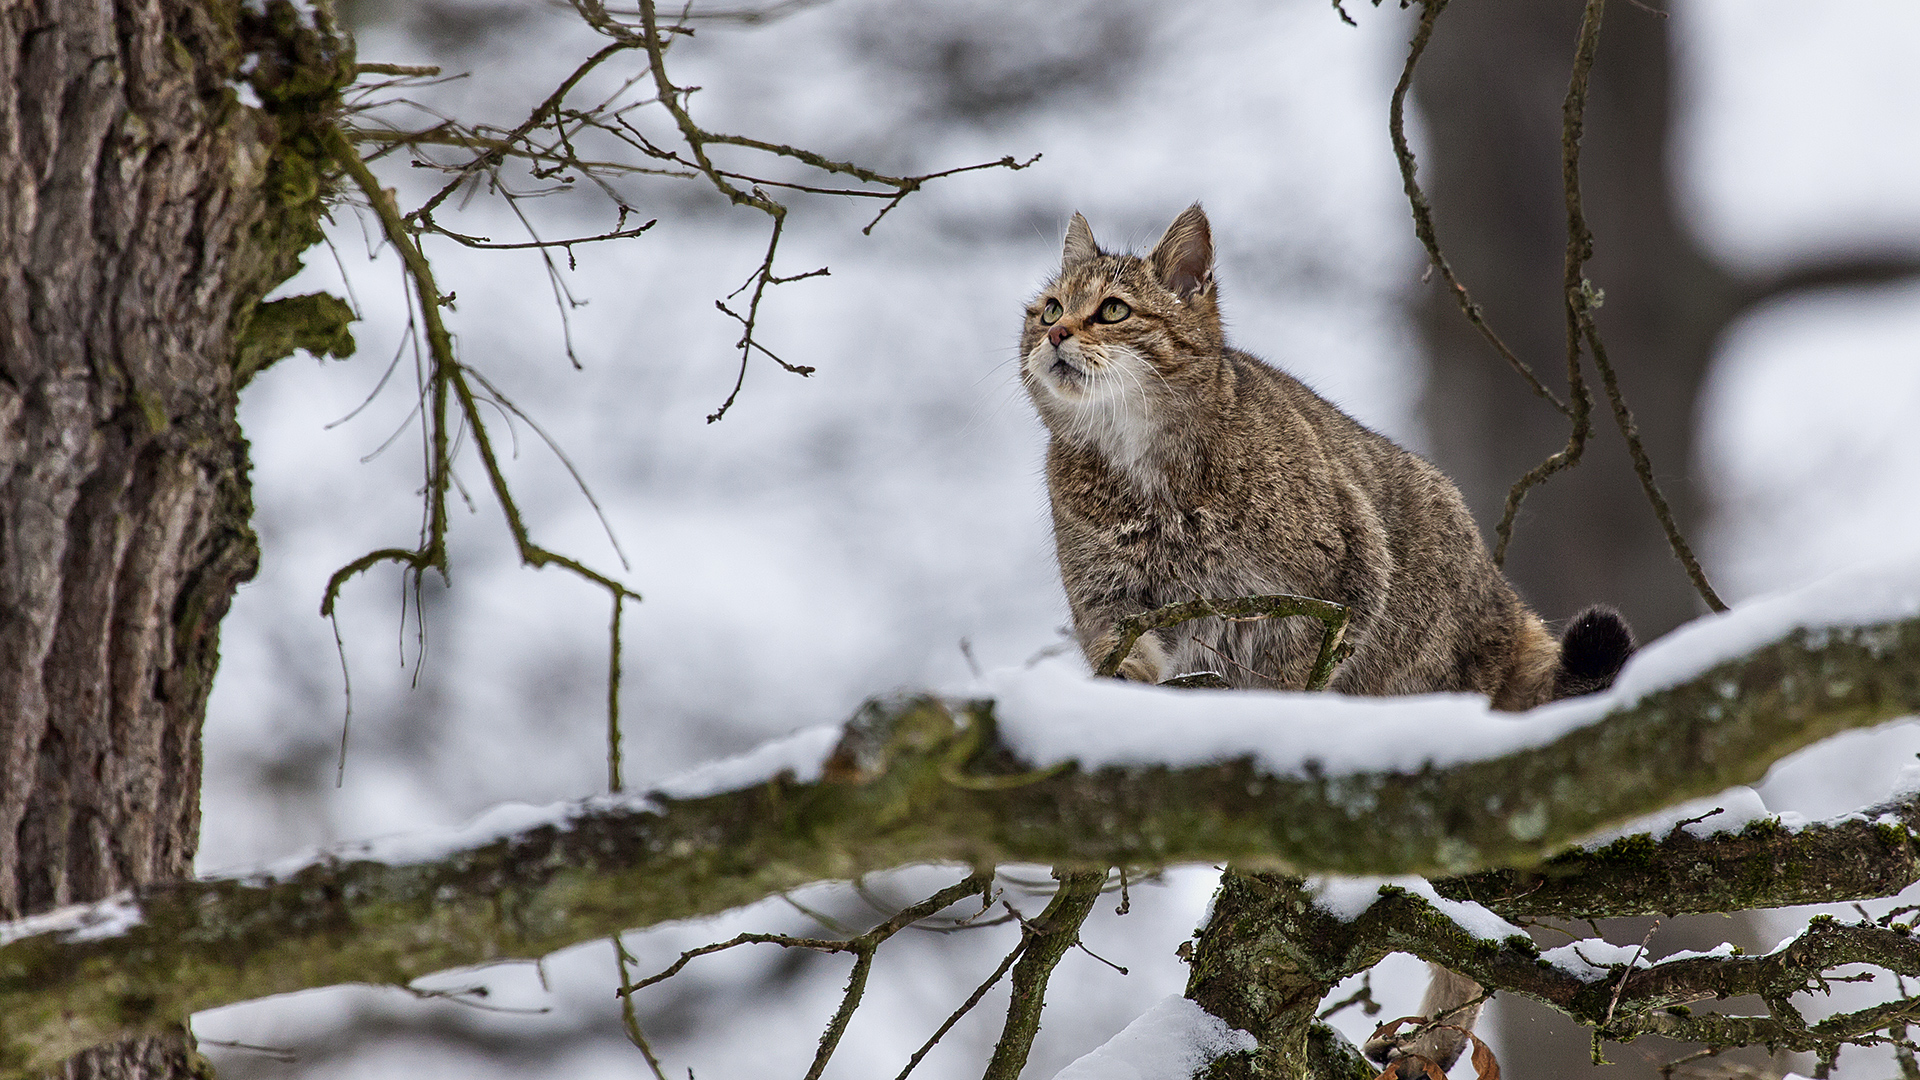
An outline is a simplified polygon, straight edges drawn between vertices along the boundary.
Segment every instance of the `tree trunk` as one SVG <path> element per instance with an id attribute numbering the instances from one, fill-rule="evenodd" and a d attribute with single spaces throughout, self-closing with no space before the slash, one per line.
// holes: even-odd
<path id="1" fill-rule="evenodd" d="M 324 22 L 305 26 L 289 4 L 245 14 L 239 1 L 140 0 L 94 3 L 0 1 L 0 365 L 0 855 L 0 918 L 13 918 L 190 873 L 198 832 L 202 720 L 217 660 L 219 627 L 235 589 L 256 567 L 245 445 L 237 424 L 235 362 L 262 295 L 298 267 L 297 254 L 317 238 L 318 171 L 299 154 L 298 129 L 352 68 Z M 189 1076 L 194 1059 L 181 1030 L 94 1051 L 67 1063 L 70 1076 Z M 242 105 L 232 84 L 248 56 L 256 56 L 264 110 Z"/>

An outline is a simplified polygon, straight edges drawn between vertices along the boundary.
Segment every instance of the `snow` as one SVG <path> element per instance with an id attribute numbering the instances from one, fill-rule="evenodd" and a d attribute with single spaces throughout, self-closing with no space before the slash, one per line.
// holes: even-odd
<path id="1" fill-rule="evenodd" d="M 1055 1075 L 1055 1080 L 1186 1080 L 1212 1061 L 1227 1054 L 1257 1049 L 1257 1040 L 1249 1033 L 1234 1029 L 1187 998 L 1170 994 L 1100 1047 L 1078 1059 Z"/>
<path id="2" fill-rule="evenodd" d="M 536 805 L 509 802 L 493 806 L 461 826 L 423 830 L 316 848 L 260 866 L 218 870 L 207 876 L 255 880 L 287 878 L 318 862 L 370 861 L 402 866 L 428 863 L 542 827 L 571 828 L 573 819 L 582 813 L 624 809 L 636 812 L 659 812 L 661 808 L 654 795 L 681 801 L 751 787 L 786 773 L 803 784 L 819 780 L 825 759 L 842 735 L 840 725 L 818 725 L 765 744 L 746 753 L 702 765 L 657 783 L 647 794 L 601 796 L 583 801 L 567 801 Z"/>
<path id="3" fill-rule="evenodd" d="M 1090 680 L 1077 664 L 1062 660 L 989 673 L 972 687 L 973 695 L 994 697 L 1001 738 L 1020 756 L 1039 767 L 1072 758 L 1088 769 L 1161 763 L 1181 767 L 1250 757 L 1269 774 L 1396 772 L 1489 759 L 1546 744 L 1607 714 L 1795 632 L 1890 622 L 1920 615 L 1920 556 L 1912 555 L 1834 574 L 1801 589 L 1755 600 L 1725 613 L 1703 617 L 1641 650 L 1607 693 L 1544 706 L 1523 716 L 1493 711 L 1481 696 L 1431 695 L 1385 699 L 1268 691 L 1171 690 L 1115 680 Z M 1702 835 L 1742 826 L 1767 812 L 1749 791 L 1706 801 L 1672 822 L 1722 806 L 1728 811 L 1701 824 Z"/>
<path id="4" fill-rule="evenodd" d="M 1661 958 L 1655 966 L 1677 961 L 1701 958 L 1723 958 L 1736 955 L 1736 948 L 1731 942 L 1725 942 L 1709 950 L 1683 950 L 1669 954 Z"/>
<path id="5" fill-rule="evenodd" d="M 1664 838 L 1677 824 L 1687 822 L 1682 828 L 1691 836 L 1702 838 L 1723 833 L 1736 833 L 1754 821 L 1776 820 L 1790 827 L 1804 823 L 1795 815 L 1775 815 L 1770 812 L 1758 793 L 1749 787 L 1737 786 L 1715 795 L 1688 801 L 1589 836 L 1580 845 L 1587 850 L 1595 850 L 1623 837 L 1646 833 L 1657 839 Z"/>
<path id="6" fill-rule="evenodd" d="M 143 911 L 130 893 L 121 893 L 100 902 L 67 906 L 9 922 L 0 922 L 0 948 L 30 937 L 46 934 L 58 934 L 62 942 L 83 942 L 100 940 L 125 934 L 144 922 Z"/>
<path id="7" fill-rule="evenodd" d="M 1307 886 L 1315 894 L 1315 905 L 1345 921 L 1352 921 L 1365 912 L 1390 886 L 1418 896 L 1474 937 L 1499 943 L 1513 937 L 1527 938 L 1526 932 L 1476 902 L 1453 900 L 1439 896 L 1427 880 L 1416 876 L 1362 877 L 1309 877 Z"/>
<path id="8" fill-rule="evenodd" d="M 539 806 L 517 803 L 506 803 L 492 807 L 462 826 L 452 829 L 379 838 L 359 845 L 349 845 L 336 851 L 343 855 L 395 865 L 408 865 L 434 861 L 457 851 L 473 849 L 544 826 L 566 829 L 576 808 L 575 804 L 555 803 Z"/>
<path id="9" fill-rule="evenodd" d="M 1610 975 L 1614 966 L 1630 964 L 1635 967 L 1652 967 L 1641 944 L 1620 945 L 1597 938 L 1588 938 L 1542 952 L 1541 960 L 1583 982 L 1590 983 L 1601 981 Z"/>
<path id="10" fill-rule="evenodd" d="M 1900 799 L 1920 792 L 1920 765 L 1907 765 L 1899 773 L 1896 778 L 1889 799 Z"/>
<path id="11" fill-rule="evenodd" d="M 311 865 L 364 861 L 398 865 L 416 865 L 435 861 L 545 826 L 567 829 L 584 804 L 576 802 L 557 802 L 538 806 L 519 803 L 504 803 L 491 807 L 463 824 L 448 828 L 420 830 L 308 849 L 262 865 L 225 868 L 201 875 L 209 879 L 230 879 L 257 882 L 289 879 Z M 618 800 L 638 807 L 646 805 L 643 799 Z M 608 800 L 592 800 L 585 806 L 601 806 Z"/>
<path id="12" fill-rule="evenodd" d="M 1793 630 L 1872 625 L 1920 616 L 1920 553 L 1909 552 L 1836 572 L 1804 587 L 1755 599 L 1729 611 L 1696 619 L 1642 650 L 1629 663 L 1606 698 L 1626 705 L 1652 692 L 1676 684 L 1720 662 L 1784 638 Z"/>
<path id="13" fill-rule="evenodd" d="M 1269 774 L 1299 774 L 1309 763 L 1328 772 L 1396 771 L 1508 753 L 1547 741 L 1597 718 L 1602 710 L 1590 706 L 1564 713 L 1552 725 L 1489 710 L 1484 698 L 1467 695 L 1428 695 L 1390 699 L 1251 690 L 1174 690 L 1115 680 L 1091 680 L 1078 663 L 1062 660 L 988 673 L 973 695 L 993 698 L 1000 737 L 1015 753 L 1038 767 L 1072 758 L 1088 769 L 1161 763 L 1177 767 L 1202 765 L 1250 755 Z"/>
<path id="14" fill-rule="evenodd" d="M 787 772 L 800 783 L 811 783 L 819 779 L 826 758 L 837 744 L 843 732 L 840 724 L 810 726 L 785 738 L 764 744 L 746 753 L 699 766 L 655 785 L 654 792 L 670 799 L 691 799 L 754 786 Z"/>

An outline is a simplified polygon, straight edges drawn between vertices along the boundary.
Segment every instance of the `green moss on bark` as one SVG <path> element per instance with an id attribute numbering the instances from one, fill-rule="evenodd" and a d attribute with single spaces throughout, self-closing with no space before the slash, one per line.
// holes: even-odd
<path id="1" fill-rule="evenodd" d="M 318 134 L 324 126 L 339 122 L 341 92 L 354 78 L 355 64 L 352 38 L 336 24 L 324 1 L 304 11 L 287 0 L 272 0 L 259 12 L 235 5 L 232 20 L 242 55 L 254 61 L 246 79 L 260 100 L 261 109 L 235 109 L 232 123 L 254 125 L 264 152 L 260 158 L 235 161 L 235 170 L 257 185 L 264 198 L 263 212 L 251 232 L 231 327 L 235 350 L 231 363 L 236 388 L 295 348 L 343 359 L 355 346 L 346 326 L 352 319 L 351 309 L 340 299 L 319 293 L 262 304 L 262 297 L 302 268 L 301 255 L 323 240 L 321 217 L 339 187 L 339 172 Z"/>
<path id="2" fill-rule="evenodd" d="M 261 303 L 255 308 L 252 320 L 240 342 L 234 373 L 235 389 L 243 386 L 259 371 L 299 349 L 319 358 L 345 359 L 354 352 L 355 342 L 349 328 L 356 315 L 342 299 L 325 293 L 313 293 Z"/>

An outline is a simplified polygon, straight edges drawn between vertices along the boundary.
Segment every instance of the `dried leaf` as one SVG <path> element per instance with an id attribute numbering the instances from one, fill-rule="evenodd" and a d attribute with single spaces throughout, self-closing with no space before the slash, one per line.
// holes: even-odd
<path id="1" fill-rule="evenodd" d="M 1409 1024 L 1419 1025 L 1426 1022 L 1426 1017 L 1417 1015 L 1400 1017 L 1380 1024 L 1371 1035 L 1370 1040 L 1386 1039 L 1395 1036 L 1402 1025 Z"/>
<path id="2" fill-rule="evenodd" d="M 1500 1068 L 1493 1052 L 1479 1037 L 1468 1033 L 1473 1045 L 1472 1062 L 1479 1080 L 1500 1080 Z"/>

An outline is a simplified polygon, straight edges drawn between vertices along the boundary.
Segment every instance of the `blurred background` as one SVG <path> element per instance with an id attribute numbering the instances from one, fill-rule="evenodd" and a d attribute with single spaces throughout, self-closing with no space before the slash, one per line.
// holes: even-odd
<path id="1" fill-rule="evenodd" d="M 669 61 L 702 123 L 905 174 L 1044 152 L 1031 170 L 975 172 L 930 184 L 863 237 L 874 204 L 796 196 L 778 272 L 833 271 L 771 292 L 759 336 L 811 379 L 755 359 L 725 420 L 704 422 L 734 384 L 737 326 L 713 307 L 758 265 L 766 220 L 684 180 L 616 184 L 652 232 L 560 258 L 561 300 L 538 255 L 429 243 L 462 355 L 543 425 L 594 489 L 630 569 L 559 462 L 524 422 L 495 428 L 535 539 L 624 580 L 646 596 L 625 621 L 627 783 L 633 788 L 803 726 L 839 720 L 876 692 L 964 684 L 971 668 L 1019 664 L 1065 640 L 1040 470 L 1044 436 L 1014 378 L 1019 309 L 1055 267 L 1067 215 L 1082 210 L 1105 246 L 1142 248 L 1196 198 L 1213 219 L 1229 335 L 1455 476 L 1489 536 L 1509 483 L 1566 441 L 1565 421 L 1535 399 L 1423 275 L 1385 125 L 1413 14 L 1348 0 L 1355 27 L 1322 0 L 1066 0 L 1043 6 L 1008 0 L 788 0 L 763 20 L 705 20 Z M 1904 49 L 1920 32 L 1911 0 L 1625 0 L 1607 12 L 1583 158 L 1601 328 L 1665 490 L 1721 594 L 1732 603 L 1915 547 L 1920 393 L 1920 96 Z M 340 606 L 341 649 L 316 608 L 329 573 L 366 550 L 413 542 L 421 474 L 407 301 L 374 226 L 345 207 L 286 294 L 324 289 L 352 297 L 360 352 L 344 364 L 289 358 L 245 391 L 263 566 L 234 603 L 207 728 L 202 869 L 233 867 L 333 841 L 458 823 L 492 803 L 573 799 L 605 789 L 606 596 L 572 578 L 520 569 L 471 455 L 449 589 L 429 578 L 416 609 L 391 568 L 357 577 Z M 1563 385 L 1559 117 L 1580 5 L 1572 0 L 1454 0 L 1420 72 L 1409 127 L 1449 258 L 1508 342 L 1555 386 Z M 422 992 L 342 987 L 197 1016 L 202 1044 L 224 1076 L 644 1076 L 646 1065 L 620 1034 L 613 950 L 604 942 L 524 965 L 445 975 Z M 1519 520 L 1508 571 L 1549 620 L 1606 599 L 1649 640 L 1704 611 L 1669 554 L 1602 406 L 1585 464 L 1533 494 Z M 468 77 L 404 92 L 423 108 L 390 120 L 425 127 L 436 113 L 511 127 L 600 41 L 567 6 L 528 0 L 362 0 L 344 7 L 364 62 L 431 63 Z M 843 960 L 743 949 L 706 960 L 642 997 L 640 1017 L 672 1074 L 716 1078 L 801 1074 L 845 979 Z M 1174 869 L 1099 907 L 1085 942 L 1128 974 L 1077 953 L 1062 962 L 1027 1076 L 1048 1077 L 1185 982 L 1173 950 L 1203 916 L 1215 870 Z M 894 939 L 829 1077 L 891 1076 L 1018 938 L 1007 926 Z M 1770 806 L 1818 817 L 1881 797 L 1920 739 L 1900 725 L 1834 741 L 1784 763 L 1761 789 Z M 1585 1076 L 1586 1040 L 1502 999 L 1485 1025 L 1511 1077 Z M 823 932 L 815 917 L 779 899 L 721 919 L 627 935 L 640 972 L 743 929 Z M 959 869 L 919 868 L 793 898 L 856 929 L 960 877 Z M 1004 988 L 941 1042 L 915 1076 L 976 1074 L 1004 1014 Z M 1769 947 L 1808 916 L 1800 911 L 1656 932 L 1653 954 L 1722 940 Z M 605 231 L 615 214 L 604 196 L 583 192 L 520 204 L 549 236 Z M 501 242 L 525 238 L 510 210 L 482 193 L 442 223 Z M 1387 1017 L 1412 1011 L 1422 970 L 1395 957 L 1373 979 Z M 410 207 L 441 182 L 395 156 L 378 167 Z M 1672 1047 L 1610 1047 L 1613 1077 L 1651 1076 Z M 1044 905 L 1045 869 L 1012 870 L 1010 900 L 1030 913 Z M 597 101 L 641 68 L 612 62 L 579 92 Z M 1891 1061 L 1855 1051 L 1835 1076 L 1892 1076 Z M 1808 1012 L 1854 1007 L 1874 988 L 1848 986 Z M 1358 1038 L 1374 1023 L 1353 1008 L 1336 1019 Z M 348 694 L 353 696 L 344 775 L 335 785 Z M 1607 928 L 1637 942 L 1646 923 Z"/>

